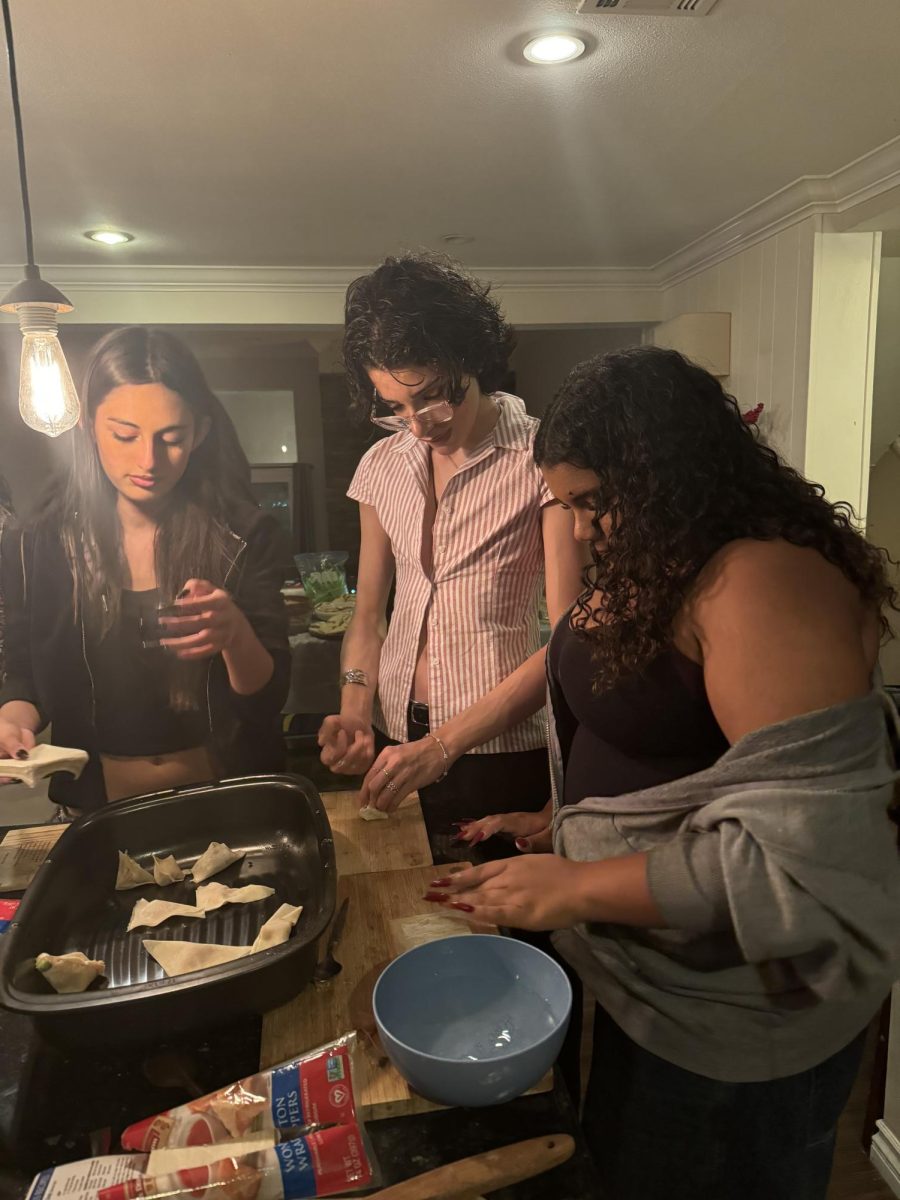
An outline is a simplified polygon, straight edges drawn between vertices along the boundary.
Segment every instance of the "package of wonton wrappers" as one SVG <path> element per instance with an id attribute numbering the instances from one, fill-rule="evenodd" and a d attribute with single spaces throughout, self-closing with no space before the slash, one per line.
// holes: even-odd
<path id="1" fill-rule="evenodd" d="M 262 1133 L 276 1135 L 285 1130 L 298 1131 L 357 1122 L 357 1105 L 354 1084 L 354 1060 L 358 1052 L 358 1036 L 354 1031 L 313 1050 L 181 1106 L 163 1112 L 126 1128 L 121 1139 L 125 1150 L 143 1151 L 244 1141 Z"/>
<path id="2" fill-rule="evenodd" d="M 371 1187 L 377 1183 L 377 1167 L 363 1129 L 354 1123 L 328 1127 L 245 1154 L 219 1158 L 197 1166 L 176 1168 L 165 1173 L 130 1179 L 98 1191 L 96 1200 L 228 1200 L 297 1200 L 301 1197 L 318 1197 L 342 1195 Z M 227 1146 L 221 1146 L 222 1153 L 227 1155 Z"/>

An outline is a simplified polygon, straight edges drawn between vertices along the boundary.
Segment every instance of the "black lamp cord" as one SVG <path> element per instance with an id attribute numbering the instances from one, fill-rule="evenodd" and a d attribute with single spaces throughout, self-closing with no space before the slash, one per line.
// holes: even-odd
<path id="1" fill-rule="evenodd" d="M 16 137 L 24 223 L 27 260 L 26 275 L 31 278 L 38 273 L 34 258 L 33 237 L 24 145 L 24 140 L 19 97 L 12 26 L 9 5 L 9 0 L 0 0 L 3 13 L 8 61 L 11 95 Z"/>

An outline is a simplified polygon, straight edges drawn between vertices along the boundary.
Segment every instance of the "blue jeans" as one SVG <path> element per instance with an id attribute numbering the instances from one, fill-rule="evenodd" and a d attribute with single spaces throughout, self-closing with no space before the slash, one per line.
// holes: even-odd
<path id="1" fill-rule="evenodd" d="M 632 1042 L 598 1005 L 595 1017 L 593 1058 L 582 1123 L 600 1175 L 604 1200 L 824 1200 L 831 1169 L 836 1124 L 848 1098 L 861 1058 L 866 1031 L 835 1055 L 808 1071 L 762 1083 L 727 1083 L 700 1076 L 661 1059 Z"/>

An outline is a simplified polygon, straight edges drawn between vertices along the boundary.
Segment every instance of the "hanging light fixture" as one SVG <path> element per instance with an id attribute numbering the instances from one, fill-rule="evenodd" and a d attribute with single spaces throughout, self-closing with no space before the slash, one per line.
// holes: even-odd
<path id="1" fill-rule="evenodd" d="M 35 262 L 22 126 L 9 0 L 1 0 L 4 21 L 12 103 L 15 126 L 24 223 L 27 261 L 24 279 L 13 287 L 0 302 L 0 311 L 16 313 L 23 338 L 20 370 L 19 405 L 21 415 L 27 426 L 54 438 L 72 428 L 79 420 L 80 408 L 78 398 L 67 363 L 58 339 L 57 317 L 59 313 L 71 312 L 73 307 L 65 296 L 42 278 Z"/>

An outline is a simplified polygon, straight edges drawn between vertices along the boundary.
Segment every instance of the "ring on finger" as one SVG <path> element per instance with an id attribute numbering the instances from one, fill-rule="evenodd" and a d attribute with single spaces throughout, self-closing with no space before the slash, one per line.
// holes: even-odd
<path id="1" fill-rule="evenodd" d="M 386 786 L 392 793 L 396 793 L 398 790 L 398 785 L 394 782 L 392 780 L 388 779 Z"/>
<path id="2" fill-rule="evenodd" d="M 392 778 L 390 773 L 387 768 L 382 768 L 382 772 L 389 785 Z"/>
<path id="3" fill-rule="evenodd" d="M 335 769 L 340 769 L 344 764 L 345 760 L 342 756 L 342 758 L 338 760 L 335 764 Z"/>

